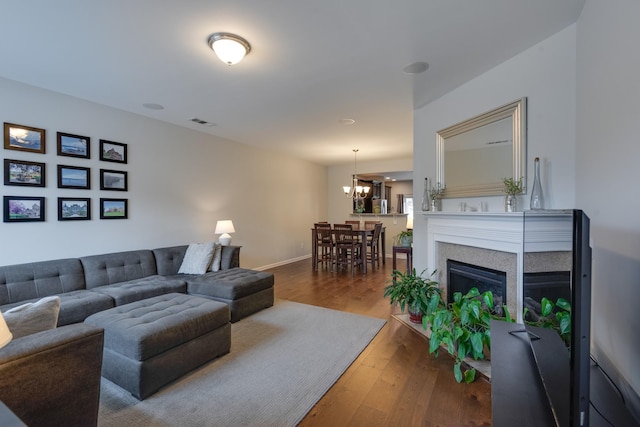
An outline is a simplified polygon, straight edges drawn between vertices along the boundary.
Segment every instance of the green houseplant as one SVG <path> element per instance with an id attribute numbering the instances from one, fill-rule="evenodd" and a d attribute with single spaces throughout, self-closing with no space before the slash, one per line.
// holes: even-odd
<path id="1" fill-rule="evenodd" d="M 430 343 L 430 353 L 437 355 L 440 348 L 445 348 L 454 359 L 454 375 L 457 381 L 469 383 L 474 381 L 476 372 L 473 368 L 462 371 L 462 363 L 464 358 L 469 357 L 480 360 L 485 358 L 485 348 L 490 349 L 490 321 L 494 316 L 492 312 L 494 307 L 493 294 L 489 291 L 480 294 L 477 288 L 472 288 L 466 295 L 459 292 L 454 293 L 452 304 L 445 304 L 438 295 L 434 295 L 429 304 L 429 313 L 423 320 L 423 328 L 431 328 Z M 511 321 L 508 311 L 505 309 L 507 321 Z"/>
<path id="2" fill-rule="evenodd" d="M 404 230 L 399 233 L 396 237 L 396 244 L 400 246 L 409 247 L 412 245 L 413 237 L 413 230 Z"/>
<path id="3" fill-rule="evenodd" d="M 555 304 L 544 296 L 541 300 L 540 307 L 541 312 L 539 317 L 532 321 L 528 315 L 529 310 L 525 308 L 523 316 L 526 324 L 553 329 L 559 334 L 566 347 L 570 349 L 571 333 L 571 306 L 570 302 L 563 298 L 558 298 Z"/>
<path id="4" fill-rule="evenodd" d="M 506 193 L 505 200 L 505 212 L 513 212 L 517 211 L 517 199 L 516 195 L 523 193 L 523 183 L 522 178 L 516 180 L 513 178 L 503 178 L 504 189 L 502 190 Z"/>
<path id="5" fill-rule="evenodd" d="M 406 307 L 409 312 L 411 321 L 415 323 L 421 323 L 423 314 L 429 314 L 429 303 L 433 296 L 440 294 L 440 289 L 437 281 L 432 280 L 437 271 L 435 271 L 427 278 L 423 276 L 424 272 L 417 274 L 415 268 L 409 273 L 404 273 L 395 269 L 392 274 L 392 280 L 390 284 L 384 288 L 384 296 L 389 298 L 391 304 L 399 304 L 401 311 L 404 312 Z"/>

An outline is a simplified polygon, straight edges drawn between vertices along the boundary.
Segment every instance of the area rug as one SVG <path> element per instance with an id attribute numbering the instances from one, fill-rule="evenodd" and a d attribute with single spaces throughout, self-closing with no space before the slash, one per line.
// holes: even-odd
<path id="1" fill-rule="evenodd" d="M 205 365 L 164 388 L 144 401 L 139 401 L 113 383 L 103 378 L 98 426 L 296 426 L 358 356 L 385 324 L 385 320 L 286 301 L 277 300 L 274 306 L 232 324 L 232 344 L 230 353 Z"/>

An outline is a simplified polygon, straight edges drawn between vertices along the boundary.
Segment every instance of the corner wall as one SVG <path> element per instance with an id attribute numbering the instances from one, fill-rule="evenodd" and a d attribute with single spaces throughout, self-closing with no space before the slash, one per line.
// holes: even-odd
<path id="1" fill-rule="evenodd" d="M 640 179 L 640 145 L 638 141 L 640 133 L 640 80 L 637 72 L 640 67 L 640 52 L 637 46 L 640 34 L 637 18 L 640 14 L 640 3 L 636 1 L 621 1 L 603 2 L 587 0 L 577 25 L 577 100 L 576 205 L 590 215 L 593 256 L 592 277 L 592 351 L 607 373 L 615 379 L 632 411 L 640 420 L 640 370 L 637 363 L 640 352 L 638 305 L 640 298 L 640 202 L 638 186 Z"/>
<path id="2" fill-rule="evenodd" d="M 250 268 L 272 265 L 310 255 L 310 224 L 327 215 L 327 168 L 314 164 L 130 113 L 0 78 L 0 121 L 46 129 L 46 155 L 2 149 L 2 158 L 46 162 L 46 188 L 31 188 L 0 185 L 0 195 L 46 196 L 46 222 L 26 223 L 0 223 L 0 265 L 206 241 L 218 238 L 213 233 L 217 219 L 232 219 L 236 230 L 231 244 L 242 245 L 241 265 Z M 91 137 L 91 159 L 56 156 L 56 134 L 57 130 Z M 92 217 L 90 221 L 57 221 L 57 198 L 61 197 L 91 197 Z M 91 167 L 91 190 L 57 189 L 57 164 Z M 129 220 L 99 220 L 99 201 L 100 197 L 129 198 Z M 127 165 L 98 161 L 99 138 L 128 144 L 129 161 Z M 129 192 L 100 191 L 99 168 L 129 171 Z"/>

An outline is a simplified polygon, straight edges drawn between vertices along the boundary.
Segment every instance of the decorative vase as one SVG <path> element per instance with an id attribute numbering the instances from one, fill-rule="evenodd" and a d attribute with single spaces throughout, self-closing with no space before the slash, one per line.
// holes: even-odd
<path id="1" fill-rule="evenodd" d="M 428 187 L 429 189 L 428 182 L 428 178 L 425 178 L 423 194 L 422 203 L 422 210 L 425 211 L 429 211 L 429 192 Z"/>
<path id="2" fill-rule="evenodd" d="M 531 195 L 530 204 L 530 210 L 540 210 L 544 209 L 544 199 L 540 179 L 540 162 L 539 157 L 536 157 L 534 161 L 534 172 L 535 170 L 534 181 Z"/>
<path id="3" fill-rule="evenodd" d="M 430 209 L 435 212 L 440 210 L 440 199 L 436 199 L 431 199 L 431 205 Z"/>
<path id="4" fill-rule="evenodd" d="M 505 212 L 516 212 L 517 210 L 517 195 L 507 194 L 505 197 Z"/>
<path id="5" fill-rule="evenodd" d="M 411 308 L 409 308 L 408 311 L 409 315 L 409 319 L 411 323 L 420 324 L 422 324 L 422 320 L 423 314 L 420 309 L 415 310 L 415 311 Z"/>

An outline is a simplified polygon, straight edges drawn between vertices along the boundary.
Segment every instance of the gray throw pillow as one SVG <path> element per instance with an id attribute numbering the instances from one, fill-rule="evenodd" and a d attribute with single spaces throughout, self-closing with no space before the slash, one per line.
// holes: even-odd
<path id="1" fill-rule="evenodd" d="M 211 271 L 215 272 L 220 270 L 221 266 L 221 249 L 222 245 L 219 243 L 215 243 L 214 250 L 214 252 L 211 263 L 207 271 Z"/>
<path id="2" fill-rule="evenodd" d="M 51 296 L 32 303 L 27 303 L 13 308 L 2 313 L 9 329 L 13 335 L 13 339 L 15 339 L 43 331 L 56 328 L 60 307 L 60 298 L 56 296 Z"/>
<path id="3" fill-rule="evenodd" d="M 180 274 L 205 274 L 211 263 L 214 251 L 214 242 L 209 242 L 207 243 L 195 243 L 189 245 L 183 259 L 182 263 L 178 272 Z"/>

